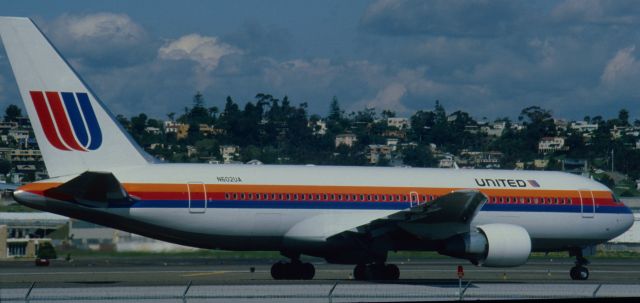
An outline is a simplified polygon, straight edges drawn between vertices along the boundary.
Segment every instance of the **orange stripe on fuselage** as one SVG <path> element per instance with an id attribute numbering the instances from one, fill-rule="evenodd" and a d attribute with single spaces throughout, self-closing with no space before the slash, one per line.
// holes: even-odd
<path id="1" fill-rule="evenodd" d="M 384 187 L 378 186 L 374 187 L 358 186 L 320 186 L 298 185 L 254 185 L 232 184 L 206 184 L 206 190 L 208 194 L 237 193 L 249 193 L 316 194 L 369 194 L 373 195 L 380 194 L 407 195 L 412 192 L 424 195 L 441 196 L 462 188 L 436 188 L 414 187 Z M 577 190 L 559 190 L 483 188 L 479 190 L 487 196 L 510 197 L 552 198 L 559 197 L 577 199 L 581 198 Z M 160 196 L 164 193 L 187 193 L 187 184 L 128 183 L 122 185 L 125 190 L 133 195 L 139 194 L 143 195 Z M 42 195 L 45 190 L 59 186 L 62 183 L 41 182 L 27 184 L 18 189 Z M 593 197 L 597 200 L 599 205 L 609 204 L 614 205 L 610 191 L 593 191 Z M 587 191 L 581 191 L 583 198 L 590 198 L 591 194 Z"/>

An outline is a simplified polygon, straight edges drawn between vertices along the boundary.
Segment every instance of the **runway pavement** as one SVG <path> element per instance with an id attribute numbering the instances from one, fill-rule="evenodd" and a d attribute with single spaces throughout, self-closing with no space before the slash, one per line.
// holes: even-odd
<path id="1" fill-rule="evenodd" d="M 36 282 L 30 294 L 32 300 L 40 301 L 57 296 L 68 296 L 63 300 L 78 300 L 95 299 L 116 300 L 173 299 L 180 298 L 191 283 L 186 296 L 193 299 L 257 299 L 280 301 L 284 299 L 311 301 L 317 299 L 325 303 L 332 286 L 335 301 L 370 300 L 377 298 L 392 300 L 439 299 L 455 299 L 459 291 L 456 270 L 457 264 L 465 265 L 464 285 L 470 284 L 465 298 L 499 298 L 512 297 L 533 298 L 575 296 L 609 295 L 640 296 L 640 260 L 630 259 L 594 259 L 590 266 L 591 278 L 587 281 L 571 281 L 568 275 L 569 268 L 573 265 L 573 259 L 534 259 L 520 267 L 504 269 L 478 267 L 452 259 L 414 260 L 395 260 L 401 271 L 401 279 L 397 281 L 354 281 L 351 276 L 352 266 L 326 264 L 322 262 L 314 262 L 316 269 L 316 279 L 309 281 L 273 281 L 268 271 L 275 260 L 210 260 L 203 258 L 182 259 L 142 258 L 116 258 L 112 259 L 84 259 L 71 262 L 55 261 L 48 267 L 35 267 L 31 261 L 10 261 L 0 262 L 0 300 L 9 301 L 18 298 L 23 301 L 29 288 Z"/>

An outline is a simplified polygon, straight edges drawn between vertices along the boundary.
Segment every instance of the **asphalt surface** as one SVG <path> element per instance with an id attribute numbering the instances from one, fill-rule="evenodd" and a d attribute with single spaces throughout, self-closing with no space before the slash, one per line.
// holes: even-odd
<path id="1" fill-rule="evenodd" d="M 478 267 L 452 259 L 393 260 L 401 269 L 401 279 L 397 281 L 354 281 L 351 276 L 353 266 L 327 264 L 319 260 L 312 262 L 316 268 L 316 278 L 310 281 L 272 280 L 269 273 L 271 264 L 278 260 L 213 260 L 205 258 L 118 258 L 75 259 L 71 262 L 55 260 L 47 267 L 36 267 L 32 261 L 0 261 L 0 301 L 5 302 L 230 302 L 319 302 L 400 301 L 459 300 L 461 292 L 465 300 L 577 298 L 640 297 L 640 259 L 594 259 L 589 267 L 592 277 L 587 281 L 571 281 L 568 275 L 569 268 L 573 266 L 573 259 L 533 259 L 521 267 L 502 269 Z M 458 264 L 464 265 L 465 273 L 462 283 L 458 282 L 456 271 Z"/>
<path id="2" fill-rule="evenodd" d="M 186 285 L 190 280 L 193 284 L 210 285 L 277 284 L 330 284 L 334 282 L 364 284 L 373 282 L 353 281 L 352 276 L 353 266 L 327 264 L 319 260 L 315 263 L 316 275 L 313 281 L 273 281 L 270 276 L 270 265 L 277 260 L 211 260 L 204 258 L 134 258 L 81 259 L 68 262 L 54 259 L 49 267 L 36 267 L 32 261 L 0 261 L 0 288 L 19 287 L 33 283 L 61 287 L 83 285 L 118 285 L 122 286 L 137 285 Z M 632 259 L 594 259 L 588 267 L 591 275 L 589 281 L 571 281 L 567 272 L 573 265 L 573 260 L 568 258 L 561 259 L 533 259 L 523 266 L 512 268 L 493 268 L 479 267 L 452 259 L 393 260 L 401 270 L 401 279 L 392 283 L 419 284 L 429 284 L 458 283 L 456 269 L 458 265 L 464 265 L 464 280 L 476 283 L 543 283 L 640 284 L 640 260 Z"/>

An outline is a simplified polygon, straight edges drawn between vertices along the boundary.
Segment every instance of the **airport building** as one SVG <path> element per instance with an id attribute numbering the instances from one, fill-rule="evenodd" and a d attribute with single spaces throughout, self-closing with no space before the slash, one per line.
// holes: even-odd
<path id="1" fill-rule="evenodd" d="M 187 247 L 161 241 L 83 221 L 71 219 L 63 216 L 44 212 L 0 212 L 0 259 L 17 257 L 34 258 L 40 245 L 45 242 L 50 242 L 57 248 L 69 248 L 99 251 L 145 251 L 152 252 L 175 251 L 186 251 L 195 250 L 195 248 Z"/>

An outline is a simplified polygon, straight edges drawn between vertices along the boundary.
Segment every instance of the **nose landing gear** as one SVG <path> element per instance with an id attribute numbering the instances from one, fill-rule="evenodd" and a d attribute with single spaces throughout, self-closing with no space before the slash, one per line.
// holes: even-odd
<path id="1" fill-rule="evenodd" d="M 572 280 L 587 280 L 589 277 L 589 271 L 585 266 L 589 264 L 590 263 L 587 259 L 583 257 L 581 252 L 577 254 L 576 255 L 576 259 L 575 266 L 571 268 L 570 272 L 570 276 Z"/>

